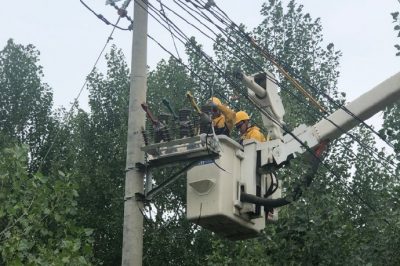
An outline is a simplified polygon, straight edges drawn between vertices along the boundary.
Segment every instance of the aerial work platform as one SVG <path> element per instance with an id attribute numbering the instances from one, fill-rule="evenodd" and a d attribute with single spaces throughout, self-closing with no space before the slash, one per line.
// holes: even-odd
<path id="1" fill-rule="evenodd" d="M 194 166 L 187 171 L 187 219 L 231 240 L 245 239 L 257 236 L 265 227 L 266 219 L 277 219 L 277 211 L 274 217 L 268 217 L 268 212 L 264 211 L 261 207 L 251 203 L 240 202 L 241 193 L 253 194 L 261 197 L 266 194 L 267 187 L 271 185 L 267 178 L 267 174 L 258 173 L 258 167 L 256 163 L 261 155 L 260 150 L 263 146 L 255 140 L 248 140 L 243 145 L 224 135 L 212 135 L 202 134 L 198 136 L 169 142 L 153 144 L 143 148 L 148 154 L 152 167 L 156 167 L 179 162 L 197 162 Z"/>
<path id="2" fill-rule="evenodd" d="M 256 83 L 257 79 L 248 79 L 248 87 L 254 86 L 254 92 L 251 96 L 261 107 L 264 124 L 271 126 L 269 132 L 274 139 L 263 143 L 253 140 L 245 140 L 242 145 L 224 135 L 203 134 L 146 145 L 141 149 L 147 154 L 148 168 L 160 167 L 178 163 L 187 162 L 187 166 L 177 173 L 176 177 L 187 171 L 187 216 L 188 220 L 231 240 L 245 239 L 257 236 L 265 227 L 267 221 L 276 221 L 278 217 L 278 208 L 292 202 L 281 197 L 281 190 L 274 175 L 273 171 L 283 166 L 292 159 L 307 152 L 319 159 L 313 150 L 323 143 L 336 139 L 381 110 L 400 99 L 400 72 L 345 106 L 339 106 L 338 110 L 323 118 L 313 126 L 300 125 L 290 132 L 284 127 L 282 117 L 284 113 L 280 108 L 281 103 L 276 104 L 279 94 L 270 93 L 262 96 L 262 87 Z M 164 184 L 160 184 L 155 190 L 160 191 Z M 165 183 L 169 186 L 175 179 Z M 268 100 L 271 96 L 275 101 Z M 151 184 L 151 179 L 145 182 Z"/>
<path id="3" fill-rule="evenodd" d="M 260 212 L 256 218 L 253 214 L 255 213 L 255 209 L 240 202 L 240 194 L 244 191 L 250 193 L 251 186 L 248 186 L 245 179 L 256 176 L 256 163 L 248 164 L 243 161 L 246 156 L 248 160 L 253 159 L 245 152 L 257 144 L 254 142 L 244 147 L 227 136 L 218 135 L 220 155 L 217 159 L 202 161 L 198 166 L 194 167 L 187 172 L 187 219 L 229 239 L 234 240 L 250 238 L 256 236 L 265 226 L 265 219 L 264 212 Z M 251 167 L 241 170 L 243 166 Z"/>

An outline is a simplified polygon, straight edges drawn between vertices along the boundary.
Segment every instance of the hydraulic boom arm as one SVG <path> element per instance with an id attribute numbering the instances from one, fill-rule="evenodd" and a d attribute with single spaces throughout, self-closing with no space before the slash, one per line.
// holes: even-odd
<path id="1" fill-rule="evenodd" d="M 327 117 L 321 120 L 314 125 L 309 127 L 301 125 L 292 132 L 298 139 L 307 144 L 309 148 L 313 148 L 323 141 L 327 140 L 330 141 L 338 138 L 358 125 L 362 121 L 368 119 L 386 107 L 400 100 L 400 72 L 386 80 L 348 104 L 344 107 L 337 110 Z M 283 142 L 275 142 L 274 147 L 270 147 L 272 150 L 273 157 L 277 164 L 284 162 L 291 154 L 294 158 L 297 153 L 304 153 L 306 150 L 301 143 L 300 143 L 290 135 L 286 134 Z"/>
<path id="2" fill-rule="evenodd" d="M 318 133 L 320 140 L 332 140 L 338 138 L 344 133 L 350 130 L 359 124 L 361 122 L 356 117 L 363 121 L 368 119 L 386 107 L 400 99 L 400 72 L 378 85 L 371 90 L 367 92 L 348 104 L 345 108 L 337 110 L 328 117 L 328 119 L 323 119 L 313 126 Z M 330 120 L 340 127 L 340 129 L 327 120 Z M 349 113 L 353 113 L 355 117 L 351 116 Z M 350 112 L 346 113 L 347 109 Z"/>

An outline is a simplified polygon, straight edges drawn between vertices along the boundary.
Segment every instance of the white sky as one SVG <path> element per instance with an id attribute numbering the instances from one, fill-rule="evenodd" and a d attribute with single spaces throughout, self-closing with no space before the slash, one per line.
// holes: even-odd
<path id="1" fill-rule="evenodd" d="M 44 68 L 45 80 L 54 90 L 54 101 L 56 106 L 62 105 L 68 109 L 71 103 L 78 93 L 85 79 L 112 29 L 95 17 L 77 0 L 30 0 L 10 1 L 0 0 L 0 50 L 4 47 L 8 38 L 13 38 L 17 43 L 24 44 L 33 43 L 41 53 L 39 62 Z M 349 101 L 400 70 L 400 57 L 396 57 L 394 43 L 400 43 L 400 38 L 396 38 L 390 13 L 400 10 L 400 4 L 395 0 L 338 0 L 334 1 L 312 0 L 297 0 L 313 18 L 321 17 L 325 43 L 333 42 L 336 48 L 343 52 L 340 71 L 339 90 L 347 93 Z M 263 0 L 214 0 L 236 23 L 244 23 L 250 29 L 259 24 L 262 18 L 259 13 Z M 174 51 L 170 35 L 149 17 L 149 34 L 158 37 L 159 41 L 168 47 L 170 51 Z M 115 31 L 113 43 L 123 49 L 130 66 L 131 32 L 123 31 Z M 85 0 L 87 4 L 113 22 L 118 18 L 115 11 L 111 6 L 105 6 L 105 0 Z M 160 59 L 169 56 L 149 39 L 148 56 L 148 63 L 152 69 Z M 81 98 L 81 105 L 85 108 L 87 100 L 85 92 Z M 211 47 L 211 41 L 204 38 L 204 47 Z M 132 3 L 127 10 L 132 17 Z M 164 0 L 165 4 L 170 5 L 172 0 Z M 155 0 L 150 0 L 154 5 L 159 6 Z M 99 65 L 104 68 L 104 58 Z M 119 26 L 126 26 L 126 20 Z M 182 45 L 179 51 L 183 54 Z"/>

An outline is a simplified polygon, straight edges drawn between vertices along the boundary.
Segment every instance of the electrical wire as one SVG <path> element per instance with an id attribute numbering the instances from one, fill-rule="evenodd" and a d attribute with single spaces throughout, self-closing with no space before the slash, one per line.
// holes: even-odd
<path id="1" fill-rule="evenodd" d="M 181 58 L 178 50 L 176 45 L 174 35 L 172 34 L 170 25 L 168 22 L 168 27 L 171 34 L 172 39 L 174 46 L 176 52 L 179 59 L 181 60 Z M 164 6 L 161 0 L 158 0 L 160 4 L 161 11 L 163 15 L 166 19 L 168 19 L 166 13 L 164 9 Z"/>
<path id="2" fill-rule="evenodd" d="M 160 189 L 164 188 L 168 186 L 174 182 L 181 174 L 187 171 L 193 167 L 201 161 L 198 160 L 196 160 L 191 162 L 176 172 L 172 174 L 172 175 L 162 182 L 156 187 L 149 191 L 149 192 L 146 196 L 146 198 L 152 198 L 156 196 L 159 193 Z"/>
<path id="3" fill-rule="evenodd" d="M 205 56 L 207 59 L 211 59 L 209 57 Z M 201 54 L 204 55 L 204 53 Z M 187 38 L 187 40 L 188 40 L 188 39 Z"/>
<path id="4" fill-rule="evenodd" d="M 394 149 L 394 145 L 388 141 L 380 134 L 364 121 L 349 110 L 344 106 L 338 103 L 331 97 L 327 94 L 321 90 L 320 90 L 301 77 L 292 70 L 286 63 L 282 63 L 284 60 L 277 59 L 264 48 L 257 44 L 253 38 L 249 34 L 245 32 L 234 22 L 215 4 L 214 6 L 220 11 L 222 11 L 225 17 L 227 17 L 230 23 L 228 23 L 219 17 L 218 20 L 222 22 L 227 26 L 230 27 L 234 26 L 237 30 L 237 32 L 241 34 L 245 39 L 250 40 L 250 43 L 257 49 L 268 57 L 269 57 L 276 61 L 280 62 L 284 68 L 289 69 L 288 73 L 300 80 L 304 84 L 315 91 L 321 93 L 325 97 L 332 103 L 337 107 L 340 108 L 355 119 L 360 123 L 370 130 L 389 146 Z M 213 11 L 209 9 L 206 9 L 212 14 L 217 17 Z M 190 2 L 192 0 L 187 0 Z"/>
<path id="5" fill-rule="evenodd" d="M 350 136 L 355 141 L 360 144 L 360 146 L 369 151 L 373 154 L 377 155 L 382 160 L 378 161 L 383 164 L 389 164 L 394 167 L 396 167 L 396 166 L 393 162 L 389 161 L 386 160 L 381 154 L 376 152 L 373 148 L 368 146 L 364 144 L 358 139 L 353 135 L 342 128 L 328 118 L 329 114 L 328 112 L 324 110 L 324 112 L 325 116 L 321 116 L 324 118 L 329 122 L 340 130 L 342 134 L 346 134 Z M 239 47 L 240 52 L 245 54 L 243 55 L 245 55 L 247 59 L 251 60 L 251 63 L 255 65 L 259 68 L 259 71 L 264 71 L 263 67 L 262 67 L 256 62 L 244 51 Z M 269 79 L 280 87 L 289 91 L 283 84 L 278 82 L 276 79 L 270 78 L 270 76 L 268 76 L 268 80 Z M 233 43 L 235 43 L 230 37 L 228 34 L 226 34 L 222 28 L 215 24 L 222 33 Z M 203 17 L 208 21 L 212 22 L 212 20 L 201 11 L 196 13 L 198 14 L 202 14 L 202 18 Z M 195 19 L 199 21 L 193 14 L 191 14 Z M 190 12 L 186 9 L 184 9 L 184 10 L 190 14 Z M 236 53 L 239 50 L 235 49 Z M 330 99 L 331 101 L 335 101 L 331 98 Z M 213 34 L 217 35 L 214 31 Z M 325 96 L 329 97 L 331 96 L 327 95 Z M 180 1 L 183 3 L 183 1 L 181 0 Z M 187 3 L 186 6 L 188 6 Z M 358 120 L 360 120 L 359 117 Z"/>
<path id="6" fill-rule="evenodd" d="M 95 12 L 82 0 L 80 0 L 81 3 L 99 19 L 105 23 L 106 25 L 110 25 L 114 27 L 113 29 L 117 28 L 121 30 L 128 31 L 132 29 L 130 25 L 128 28 L 123 28 L 118 26 L 117 23 L 113 24 L 102 15 Z"/>
<path id="7" fill-rule="evenodd" d="M 216 38 L 217 38 L 221 36 L 218 34 L 198 19 L 198 17 L 192 14 L 188 9 L 193 10 L 191 7 L 186 4 L 181 0 L 178 0 L 182 3 L 180 4 L 176 2 L 178 1 L 174 0 L 177 4 L 179 6 L 186 12 L 199 22 L 215 35 Z M 242 48 L 237 45 L 235 45 L 231 47 L 235 52 L 237 52 L 232 54 L 240 60 L 242 59 L 235 55 L 238 53 L 240 53 L 244 54 L 248 60 L 254 60 L 244 52 Z M 222 28 L 217 26 L 218 30 L 219 30 L 224 34 L 227 39 L 233 43 L 235 41 L 230 38 L 229 34 L 226 34 Z M 203 35 L 211 40 L 215 43 L 218 42 L 215 38 L 211 37 L 203 32 L 203 31 L 199 30 L 199 32 L 203 34 Z M 267 78 L 271 80 L 272 82 L 275 78 L 267 74 Z M 200 15 L 204 18 L 205 17 L 207 21 L 213 22 L 206 16 L 202 15 Z M 220 40 L 224 41 L 229 47 L 229 43 L 226 40 L 222 39 Z M 174 24 L 175 28 L 179 28 Z M 264 71 L 263 68 L 259 68 L 263 71 Z M 182 6 L 185 4 L 186 8 Z M 196 13 L 199 14 L 199 12 Z"/>
<path id="8" fill-rule="evenodd" d="M 325 111 L 324 107 L 306 90 L 303 87 L 297 80 L 293 78 L 291 74 L 281 65 L 280 61 L 276 60 L 276 59 L 273 55 L 262 49 L 261 48 L 259 52 L 262 54 L 263 58 L 264 57 L 272 63 L 286 78 L 287 79 L 292 83 L 294 87 L 306 97 L 313 104 L 322 111 Z M 258 46 L 257 42 L 249 35 L 247 35 L 247 41 L 251 43 L 254 46 Z M 208 8 L 207 10 L 212 13 L 212 11 Z"/>
<path id="9" fill-rule="evenodd" d="M 288 130 L 288 128 L 284 125 L 282 125 L 271 116 L 267 111 L 262 109 L 255 104 L 246 94 L 244 97 L 254 104 L 257 109 L 266 116 L 273 122 L 282 128 L 285 133 L 290 135 L 297 141 L 311 154 L 318 159 L 318 158 L 311 149 L 296 136 Z M 339 181 L 344 184 L 348 191 L 352 191 L 353 195 L 357 197 L 359 201 L 369 208 L 372 211 L 376 212 L 376 209 L 363 199 L 357 192 L 353 190 L 345 183 L 340 178 L 331 168 L 321 161 L 322 165 L 335 177 L 337 181 Z M 205 58 L 213 63 L 213 60 L 198 47 L 194 46 L 193 50 L 200 53 L 202 57 L 200 58 Z M 240 92 L 239 86 L 230 80 L 228 79 L 234 89 L 237 88 Z M 192 44 L 189 38 L 184 34 L 180 33 L 182 37 L 186 39 L 187 43 Z M 217 72 L 222 72 L 218 67 L 214 65 Z M 148 13 L 159 22 L 154 15 L 149 12 Z M 151 4 L 147 4 L 152 10 Z M 221 74 L 224 75 L 224 73 Z"/>
<path id="10" fill-rule="evenodd" d="M 96 67 L 101 57 L 109 43 L 112 39 L 112 37 L 116 28 L 114 26 L 106 41 L 96 60 L 89 73 L 86 77 L 85 80 L 78 93 L 74 100 L 66 117 L 64 126 L 68 125 L 69 122 L 74 110 L 75 106 L 77 106 L 78 102 L 79 99 L 88 81 L 88 77 L 92 74 Z M 42 160 L 39 166 L 39 171 L 43 167 L 45 160 L 49 154 L 55 143 L 63 127 L 62 125 L 57 131 L 56 135 Z M 120 20 L 120 16 L 115 23 L 117 25 Z"/>
<path id="11" fill-rule="evenodd" d="M 216 41 L 215 39 L 203 31 L 198 27 L 183 17 L 183 16 L 176 12 L 172 9 L 167 6 L 168 5 L 163 4 L 163 7 L 167 8 L 170 11 L 179 18 L 183 21 L 187 23 L 189 25 L 200 32 L 205 36 L 210 39 L 214 41 Z M 148 5 L 151 9 L 157 13 L 161 13 L 162 16 L 162 11 L 156 9 L 153 5 L 149 3 Z M 167 24 L 171 23 L 176 28 L 178 28 L 169 18 L 165 17 L 166 20 L 165 20 Z"/>
<path id="12" fill-rule="evenodd" d="M 119 16 L 122 17 L 126 18 L 131 24 L 130 25 L 127 29 L 130 30 L 132 30 L 133 25 L 134 21 L 133 20 L 128 14 L 126 10 L 129 5 L 131 1 L 132 0 L 128 0 L 126 1 L 125 1 L 121 8 L 116 5 L 115 2 L 110 2 L 110 5 L 114 7 L 116 9 Z"/>
<path id="13" fill-rule="evenodd" d="M 198 74 L 194 72 L 194 71 L 187 67 L 187 65 L 183 64 L 182 63 L 180 59 L 176 58 L 176 56 L 172 53 L 170 53 L 168 49 L 167 49 L 159 42 L 154 38 L 148 34 L 147 36 L 163 49 L 165 51 L 171 55 L 177 62 L 181 64 L 187 69 L 188 69 L 190 73 L 195 75 L 198 79 L 209 87 L 209 85 L 207 81 L 202 77 Z M 164 25 L 163 24 L 160 20 L 156 18 L 153 14 L 149 13 L 153 18 L 155 20 L 161 25 L 169 31 L 168 27 Z M 187 43 L 178 36 L 175 34 L 171 32 L 175 37 L 177 39 L 182 43 L 185 45 Z M 224 95 L 219 92 L 217 92 L 218 95 L 225 100 L 229 102 L 229 101 Z M 139 6 L 144 9 L 144 8 L 139 2 L 138 4 Z"/>

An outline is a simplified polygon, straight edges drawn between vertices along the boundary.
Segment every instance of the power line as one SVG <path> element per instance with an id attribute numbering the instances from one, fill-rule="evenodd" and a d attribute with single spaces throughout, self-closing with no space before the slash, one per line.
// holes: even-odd
<path id="1" fill-rule="evenodd" d="M 195 50 L 199 49 L 198 48 L 194 46 L 193 42 L 186 36 L 184 32 L 171 21 L 169 21 L 178 35 L 180 36 L 178 36 L 170 30 L 171 35 L 172 34 L 182 43 L 185 45 L 191 44 L 190 45 L 195 48 L 193 48 L 193 50 L 196 54 L 200 54 Z M 149 6 L 153 11 L 161 19 L 165 21 L 167 18 L 163 17 L 159 10 L 158 10 L 153 6 L 150 3 Z M 149 13 L 153 18 L 155 20 L 162 26 L 169 31 L 168 27 L 166 26 L 157 18 L 151 13 Z M 208 55 L 204 53 L 203 53 L 199 55 L 201 56 L 199 57 L 208 57 Z M 214 41 L 216 41 L 214 39 L 207 35 L 209 37 Z M 142 8 L 144 7 L 139 4 Z M 219 93 L 219 95 L 221 95 L 222 96 L 223 95 Z M 225 96 L 224 97 L 226 100 Z"/>
<path id="2" fill-rule="evenodd" d="M 212 64 L 214 64 L 214 69 L 227 79 L 231 83 L 232 87 L 242 93 L 245 98 L 254 104 L 257 109 L 274 123 L 281 127 L 285 133 L 290 135 L 306 149 L 312 156 L 316 157 L 317 160 L 321 160 L 310 148 L 289 130 L 286 126 L 281 124 L 272 117 L 273 116 L 267 112 L 269 111 L 264 110 L 258 106 L 244 93 L 241 90 L 237 83 L 226 77 L 222 70 L 215 64 L 212 58 L 211 58 L 201 50 L 201 48 L 194 46 L 192 42 L 190 40 L 184 33 L 180 32 L 180 33 L 185 40 L 194 47 L 193 51 L 200 53 L 201 58 L 205 58 Z M 348 191 L 352 192 L 354 196 L 356 196 L 359 200 L 362 203 L 366 206 L 372 211 L 376 212 L 376 208 L 371 205 L 366 201 L 355 191 L 349 187 L 347 183 L 345 183 L 331 167 L 326 165 L 323 161 L 320 161 L 323 166 L 336 178 L 336 180 L 342 183 Z M 149 2 L 148 7 L 154 11 L 154 8 Z M 149 12 L 150 15 L 155 19 L 162 25 L 154 16 L 154 15 Z M 185 44 L 183 41 L 178 38 L 181 41 Z M 144 7 L 139 4 L 139 6 Z"/>
<path id="3" fill-rule="evenodd" d="M 92 74 L 96 67 L 101 57 L 110 41 L 113 39 L 112 37 L 116 28 L 118 27 L 114 26 L 105 43 L 89 73 L 86 77 L 84 82 L 79 91 L 72 104 L 70 109 L 67 114 L 66 119 L 65 117 L 66 122 L 64 126 L 68 125 L 70 119 L 73 113 L 75 107 L 76 105 L 77 107 L 78 101 L 88 81 L 88 77 Z M 39 168 L 40 170 L 43 166 L 44 162 L 55 143 L 63 127 L 63 125 L 61 125 L 56 134 L 51 144 L 40 163 Z M 116 26 L 119 22 L 121 17 L 119 17 L 116 22 L 115 24 Z"/>
<path id="4" fill-rule="evenodd" d="M 381 160 L 380 159 L 380 163 L 390 164 L 391 166 L 396 167 L 393 162 L 385 160 L 387 159 L 382 155 L 373 149 L 373 148 L 366 145 L 360 140 L 350 133 L 346 131 L 335 123 L 330 119 L 328 118 L 329 114 L 328 112 L 324 111 L 325 115 L 326 116 L 320 116 L 324 118 L 333 125 L 339 129 L 342 133 L 347 135 L 349 136 L 358 143 L 359 143 L 359 145 L 373 154 L 378 156 Z M 229 35 L 225 33 L 224 29 L 223 29 L 214 23 L 213 23 L 211 19 L 200 10 L 201 11 L 193 11 L 198 14 L 202 14 L 202 17 L 214 24 L 234 45 L 236 43 L 231 39 Z M 264 71 L 263 67 L 261 66 L 244 51 L 239 47 L 237 43 L 236 44 L 239 48 L 240 53 L 244 54 L 249 61 L 253 64 L 259 68 L 259 70 Z M 276 80 L 269 77 L 269 79 L 283 89 L 284 89 L 289 92 L 290 92 L 288 88 L 281 83 Z M 199 20 L 192 13 L 191 15 L 197 20 Z M 334 101 L 328 94 L 327 97 L 330 97 L 331 101 Z M 190 13 L 190 12 L 185 9 L 186 12 Z M 236 52 L 239 50 L 235 48 Z M 183 0 L 178 0 L 181 1 L 183 4 Z M 228 45 L 230 44 L 225 41 Z M 216 35 L 215 31 L 213 33 Z"/>
<path id="5" fill-rule="evenodd" d="M 113 24 L 108 20 L 101 14 L 99 14 L 94 11 L 82 0 L 79 1 L 92 13 L 99 19 L 105 23 L 106 25 L 110 25 L 113 26 L 113 31 L 116 27 L 117 28 L 121 30 L 131 30 L 132 28 L 131 29 L 132 23 L 128 28 L 124 28 L 120 27 L 117 25 L 118 23 Z M 122 17 L 121 14 L 120 17 Z M 119 23 L 119 20 L 118 21 Z M 133 24 L 133 21 L 132 22 Z"/>
<path id="6" fill-rule="evenodd" d="M 169 22 L 168 24 L 168 28 L 171 34 L 172 39 L 174 46 L 176 52 L 179 59 L 181 60 L 181 58 L 178 50 L 176 45 L 174 35 L 172 33 L 171 28 Z M 165 18 L 168 19 L 164 9 L 164 5 L 163 5 L 161 0 L 158 0 L 160 4 L 161 11 Z"/>
<path id="7" fill-rule="evenodd" d="M 116 5 L 115 2 L 110 2 L 110 5 L 114 7 L 116 9 L 119 16 L 122 17 L 126 18 L 130 23 L 129 27 L 126 29 L 131 30 L 132 30 L 133 25 L 134 21 L 133 20 L 128 14 L 127 10 L 126 10 L 129 5 L 131 1 L 132 0 L 126 0 L 122 6 L 121 8 Z"/>
<path id="8" fill-rule="evenodd" d="M 357 142 L 360 146 L 369 151 L 373 154 L 383 159 L 379 162 L 392 165 L 393 167 L 397 167 L 392 162 L 388 161 L 380 154 L 373 149 L 373 148 L 366 145 L 360 140 L 350 133 L 346 131 L 335 123 L 330 119 L 328 117 L 329 113 L 325 111 L 324 112 L 326 116 L 321 116 L 333 125 L 339 129 L 342 133 L 347 135 Z M 254 65 L 258 67 L 259 70 L 264 71 L 263 67 L 261 66 L 249 55 L 240 47 L 237 44 L 233 46 L 238 46 L 238 49 L 235 49 L 235 51 L 245 55 L 247 59 Z M 223 29 L 214 23 L 213 23 L 211 19 L 201 11 L 200 12 L 203 16 L 203 17 L 218 27 L 219 30 L 233 43 L 235 43 Z M 291 91 L 280 82 L 268 76 L 269 79 L 280 87 L 284 89 L 289 92 Z M 196 17 L 187 10 L 185 8 L 184 10 L 197 20 L 200 21 Z M 167 22 L 169 26 L 170 23 L 174 25 L 175 29 L 180 30 L 172 21 Z M 215 42 L 215 39 L 211 38 L 200 30 L 201 33 Z M 217 34 L 208 27 L 206 27 L 212 31 L 217 37 Z M 169 10 L 173 10 L 172 9 L 171 9 L 166 6 Z M 170 33 L 173 34 L 171 30 L 170 29 Z M 188 21 L 185 18 L 184 21 Z M 230 44 L 225 41 L 228 45 Z M 162 23 L 158 21 L 160 24 Z M 296 94 L 292 94 L 293 96 Z M 334 100 L 331 98 L 333 102 Z M 182 7 L 181 5 L 178 6 Z"/>
<path id="9" fill-rule="evenodd" d="M 292 135 L 296 141 L 298 141 L 302 146 L 306 147 L 310 153 L 314 156 L 318 158 L 311 149 L 308 148 L 308 146 L 299 139 L 289 131 L 286 129 L 268 113 L 267 113 L 262 109 L 257 106 L 256 107 L 258 110 L 259 108 L 259 111 L 268 117 L 275 123 L 281 127 L 287 133 Z M 353 191 L 352 191 L 354 195 L 356 195 L 363 204 L 364 204 L 373 211 L 375 211 L 377 210 L 373 207 L 360 196 L 357 192 Z M 337 180 L 341 181 L 340 177 L 328 166 L 322 161 L 320 161 L 325 168 L 335 176 Z M 350 189 L 347 184 L 344 183 L 345 186 L 350 190 Z M 245 98 L 249 99 L 246 95 Z"/>
<path id="10" fill-rule="evenodd" d="M 207 56 L 204 53 L 202 55 L 205 56 L 207 58 Z M 189 40 L 187 39 L 187 40 Z M 210 60 L 209 58 L 208 58 Z M 154 9 L 153 9 L 154 10 Z M 187 37 L 186 38 L 187 38 Z M 212 59 L 211 60 L 212 60 Z"/>
<path id="11" fill-rule="evenodd" d="M 289 73 L 298 79 L 304 84 L 305 84 L 316 92 L 319 92 L 338 108 L 340 108 L 355 119 L 360 123 L 370 130 L 375 134 L 389 146 L 394 149 L 394 145 L 388 141 L 380 134 L 364 121 L 349 110 L 344 106 L 338 103 L 332 98 L 327 94 L 321 90 L 320 90 L 299 75 L 293 72 L 295 71 L 289 67 L 286 63 L 282 63 L 282 60 L 276 59 L 278 61 L 287 69 Z M 206 9 L 213 15 L 227 26 L 230 27 L 234 26 L 234 28 L 238 29 L 237 32 L 241 34 L 245 39 L 254 40 L 249 42 L 257 49 L 266 54 L 273 59 L 275 58 L 267 50 L 256 43 L 253 38 L 249 34 L 245 32 L 234 22 L 215 4 L 213 5 L 220 11 L 229 19 L 230 25 L 220 17 L 219 17 L 210 9 Z M 187 0 L 190 1 L 192 0 Z"/>
<path id="12" fill-rule="evenodd" d="M 367 202 L 355 191 L 350 188 L 345 182 L 344 184 L 348 190 L 352 191 L 354 195 L 358 197 L 361 202 L 369 208 L 374 211 L 375 209 Z M 335 177 L 336 175 L 336 179 L 340 180 L 340 179 L 328 166 L 328 171 L 331 172 Z M 192 44 L 191 43 L 188 37 L 183 34 L 185 40 L 186 38 L 187 42 L 188 43 Z M 202 56 L 208 59 L 208 60 L 210 59 L 206 54 L 202 53 Z M 195 47 L 194 49 L 196 52 L 197 48 L 197 47 Z M 323 165 L 326 167 L 327 167 L 325 164 Z M 182 33 L 177 33 L 180 34 Z M 286 132 L 289 133 L 291 132 Z M 202 52 L 201 50 L 200 52 Z M 218 71 L 218 68 L 217 69 Z M 304 144 L 303 145 L 304 147 Z"/>

